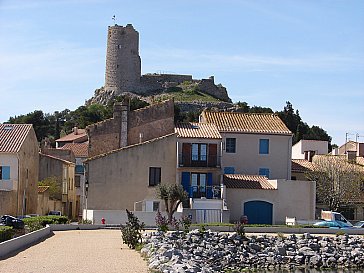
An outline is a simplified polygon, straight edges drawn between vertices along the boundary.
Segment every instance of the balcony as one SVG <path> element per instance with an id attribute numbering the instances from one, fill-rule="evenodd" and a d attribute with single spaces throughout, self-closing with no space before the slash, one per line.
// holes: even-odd
<path id="1" fill-rule="evenodd" d="M 0 180 L 0 191 L 12 191 L 17 189 L 17 185 L 15 181 L 11 180 Z"/>
<path id="2" fill-rule="evenodd" d="M 221 187 L 219 186 L 191 186 L 189 190 L 189 197 L 192 198 L 196 198 L 215 199 L 221 199 Z"/>
<path id="3" fill-rule="evenodd" d="M 191 157 L 191 155 L 179 154 L 178 157 L 178 166 L 181 167 L 201 167 L 212 168 L 216 168 L 220 167 L 221 157 L 216 155 L 209 155 L 204 157 L 196 158 Z"/>

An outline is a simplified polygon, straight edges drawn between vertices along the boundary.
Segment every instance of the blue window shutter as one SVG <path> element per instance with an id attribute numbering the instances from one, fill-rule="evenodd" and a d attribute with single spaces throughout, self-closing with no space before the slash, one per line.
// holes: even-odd
<path id="1" fill-rule="evenodd" d="M 183 188 L 189 195 L 189 197 L 192 197 L 191 189 L 190 184 L 190 173 L 188 172 L 182 172 L 182 183 L 181 183 L 183 187 Z"/>
<path id="2" fill-rule="evenodd" d="M 259 154 L 269 154 L 269 139 L 260 139 L 259 142 Z"/>
<path id="3" fill-rule="evenodd" d="M 10 180 L 10 166 L 2 166 L 2 179 L 5 180 Z"/>
<path id="4" fill-rule="evenodd" d="M 213 197 L 212 184 L 212 173 L 207 173 L 207 198 L 210 199 Z"/>
<path id="5" fill-rule="evenodd" d="M 234 174 L 235 172 L 235 168 L 233 167 L 224 167 L 224 174 Z"/>
<path id="6" fill-rule="evenodd" d="M 268 178 L 269 178 L 269 174 L 270 172 L 269 168 L 259 168 L 259 175 L 262 175 L 267 177 Z"/>

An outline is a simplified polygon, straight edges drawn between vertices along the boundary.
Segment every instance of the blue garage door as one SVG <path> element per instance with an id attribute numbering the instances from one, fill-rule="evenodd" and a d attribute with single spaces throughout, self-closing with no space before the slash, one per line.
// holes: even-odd
<path id="1" fill-rule="evenodd" d="M 272 224 L 272 218 L 273 220 L 272 214 L 273 206 L 271 203 L 263 201 L 250 201 L 244 203 L 244 215 L 248 216 L 248 223 L 251 224 Z"/>

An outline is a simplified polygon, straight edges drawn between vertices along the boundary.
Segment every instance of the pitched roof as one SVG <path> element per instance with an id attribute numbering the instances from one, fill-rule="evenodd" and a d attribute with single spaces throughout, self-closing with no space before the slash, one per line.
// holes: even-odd
<path id="1" fill-rule="evenodd" d="M 32 124 L 0 124 L 0 152 L 7 153 L 18 153 L 24 141 L 32 128 Z"/>
<path id="2" fill-rule="evenodd" d="M 364 167 L 364 157 L 357 157 L 356 159 L 356 163 L 360 165 L 363 165 Z"/>
<path id="3" fill-rule="evenodd" d="M 87 140 L 87 134 L 85 129 L 74 128 L 74 131 L 71 133 L 56 140 L 56 142 L 70 142 L 84 138 Z"/>
<path id="4" fill-rule="evenodd" d="M 76 164 L 70 161 L 65 160 L 61 158 L 56 157 L 51 155 L 40 153 L 38 154 L 41 156 L 42 156 L 50 158 L 56 160 L 62 161 L 62 162 L 67 164 L 71 164 L 75 165 Z"/>
<path id="5" fill-rule="evenodd" d="M 291 135 L 291 131 L 290 131 L 279 117 L 279 116 L 275 114 L 265 113 L 248 113 L 226 112 L 217 112 L 203 111 L 202 114 L 203 119 L 205 122 L 212 123 L 216 124 L 220 132 L 230 132 L 253 133 L 282 134 Z"/>
<path id="6" fill-rule="evenodd" d="M 76 157 L 88 157 L 88 143 L 90 142 L 86 141 L 88 142 L 78 143 L 67 143 L 59 149 L 67 150 L 72 150 L 75 156 Z"/>
<path id="7" fill-rule="evenodd" d="M 303 159 L 292 159 L 292 161 L 291 170 L 294 172 L 301 172 L 303 173 L 314 169 L 314 167 L 313 163 L 307 160 Z"/>
<path id="8" fill-rule="evenodd" d="M 176 135 L 176 133 L 172 133 L 166 135 L 142 142 L 140 143 L 134 144 L 120 148 L 113 150 L 110 151 L 103 154 L 96 155 L 92 157 L 88 158 L 84 161 L 86 163 L 97 159 L 102 158 L 111 154 L 112 154 L 125 150 L 135 147 L 145 145 L 149 145 L 147 144 L 153 143 L 160 140 Z"/>
<path id="9" fill-rule="evenodd" d="M 233 174 L 225 174 L 223 177 L 223 182 L 226 186 L 228 188 L 252 189 L 273 190 L 277 189 L 273 186 L 273 185 L 269 183 L 267 176 L 255 175 Z"/>
<path id="10" fill-rule="evenodd" d="M 217 139 L 221 139 L 221 136 L 215 124 L 207 123 L 194 123 L 191 122 L 187 123 L 177 123 L 175 126 L 175 131 L 178 135 L 178 137 L 187 138 L 206 138 Z"/>
<path id="11" fill-rule="evenodd" d="M 38 193 L 43 193 L 50 188 L 48 187 L 50 186 L 38 186 Z"/>

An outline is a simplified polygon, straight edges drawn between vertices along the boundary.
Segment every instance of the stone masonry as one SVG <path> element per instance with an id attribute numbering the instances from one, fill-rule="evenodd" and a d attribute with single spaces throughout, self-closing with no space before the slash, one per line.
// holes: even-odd
<path id="1" fill-rule="evenodd" d="M 119 104 L 114 105 L 114 111 L 113 118 L 105 120 L 91 125 L 86 128 L 89 138 L 89 156 L 91 157 L 105 153 L 127 146 L 135 144 L 163 136 L 174 132 L 174 103 L 172 99 L 161 103 L 154 104 L 144 108 L 132 111 L 129 110 L 129 101 L 126 100 Z"/>
<path id="2" fill-rule="evenodd" d="M 215 85 L 213 75 L 207 79 L 193 79 L 192 75 L 166 74 L 150 74 L 141 75 L 141 59 L 139 55 L 139 34 L 130 23 L 124 27 L 118 25 L 108 26 L 107 52 L 106 56 L 105 89 L 97 94 L 95 92 L 95 97 L 105 97 L 104 92 L 108 97 L 119 96 L 126 92 L 131 92 L 140 95 L 151 95 L 160 93 L 167 90 L 169 87 L 173 87 L 186 81 L 198 83 L 198 89 L 203 92 L 211 95 L 223 101 L 231 102 L 227 92 L 226 88 L 221 85 Z M 100 101 L 96 98 L 90 100 L 98 102 Z"/>

